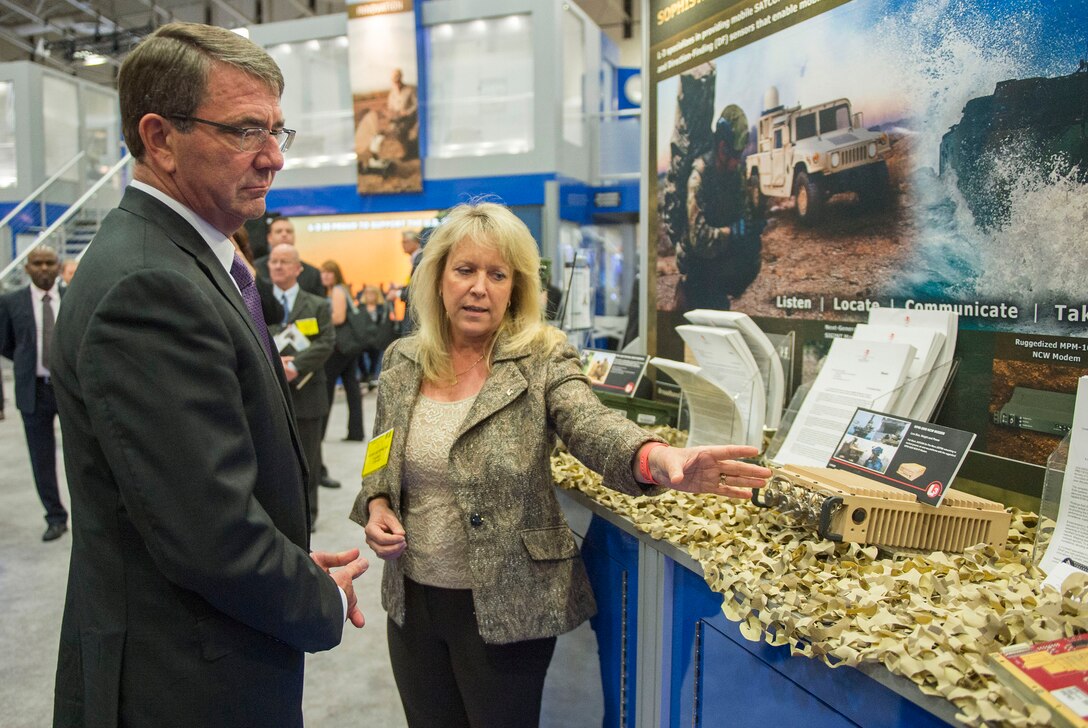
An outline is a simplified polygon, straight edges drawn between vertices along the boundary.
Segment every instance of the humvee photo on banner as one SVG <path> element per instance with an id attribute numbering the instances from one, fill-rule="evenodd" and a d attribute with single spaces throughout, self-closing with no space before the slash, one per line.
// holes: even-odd
<path id="1" fill-rule="evenodd" d="M 852 113 L 850 100 L 843 98 L 813 106 L 784 108 L 779 102 L 777 88 L 771 87 L 766 93 L 764 101 L 765 110 L 759 120 L 757 151 L 747 157 L 748 185 L 752 206 L 761 211 L 766 210 L 767 198 L 794 198 L 796 214 L 802 223 L 814 222 L 821 216 L 828 198 L 840 192 L 856 192 L 863 203 L 880 203 L 888 200 L 890 189 L 886 156 L 891 149 L 887 133 L 865 130 L 861 113 Z"/>

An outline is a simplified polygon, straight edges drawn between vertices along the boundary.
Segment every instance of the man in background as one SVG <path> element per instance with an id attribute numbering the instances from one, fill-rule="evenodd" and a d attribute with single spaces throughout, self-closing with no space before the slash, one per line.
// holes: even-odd
<path id="1" fill-rule="evenodd" d="M 411 269 L 408 283 L 397 291 L 397 295 L 404 304 L 404 315 L 401 326 L 401 335 L 409 335 L 414 327 L 411 311 L 410 300 L 410 291 L 411 277 L 415 272 L 423 252 L 420 241 L 420 233 L 416 231 L 403 231 L 401 242 L 403 252 L 410 257 Z"/>
<path id="2" fill-rule="evenodd" d="M 74 258 L 66 258 L 61 265 L 60 270 L 60 284 L 62 288 L 66 288 L 70 283 L 76 272 L 78 265 L 78 259 Z"/>
<path id="3" fill-rule="evenodd" d="M 43 245 L 29 252 L 25 269 L 32 282 L 25 287 L 0 297 L 0 354 L 14 362 L 16 405 L 22 416 L 33 474 L 39 497 L 45 509 L 46 530 L 42 537 L 42 541 L 52 541 L 61 537 L 67 530 L 68 513 L 60 498 L 57 474 L 55 424 L 57 409 L 51 378 L 53 350 L 53 330 L 61 299 L 61 291 L 58 282 L 59 265 L 56 253 Z"/>
<path id="4" fill-rule="evenodd" d="M 330 409 L 324 364 L 333 351 L 337 337 L 332 323 L 330 303 L 323 297 L 319 297 L 302 290 L 297 281 L 302 268 L 297 249 L 293 245 L 282 243 L 272 249 L 269 256 L 268 267 L 275 297 L 280 301 L 285 313 L 282 321 L 270 326 L 269 330 L 277 344 L 294 406 L 295 420 L 309 470 L 307 482 L 310 530 L 314 530 L 318 512 L 318 486 L 323 465 L 321 449 L 324 419 Z"/>
<path id="5" fill-rule="evenodd" d="M 269 251 L 281 244 L 295 245 L 295 233 L 292 221 L 286 217 L 277 217 L 270 222 L 266 236 Z M 301 262 L 303 272 L 299 275 L 298 282 L 303 291 L 325 298 L 325 289 L 321 281 L 320 270 L 306 262 Z M 255 259 L 254 266 L 258 275 L 269 281 L 269 255 Z"/>
<path id="6" fill-rule="evenodd" d="M 132 181 L 89 245 L 58 317 L 53 369 L 73 512 L 73 544 L 55 687 L 54 726 L 269 726 L 301 728 L 304 653 L 330 649 L 341 641 L 345 617 L 362 627 L 352 582 L 367 566 L 354 549 L 337 554 L 308 551 L 306 465 L 280 358 L 272 348 L 253 277 L 229 238 L 245 221 L 265 214 L 265 199 L 292 139 L 280 109 L 283 75 L 265 50 L 227 29 L 191 23 L 169 23 L 158 28 L 127 56 L 117 77 L 124 139 L 135 160 Z"/>
<path id="7" fill-rule="evenodd" d="M 416 87 L 403 82 L 403 72 L 398 68 L 393 71 L 391 80 L 392 86 L 387 98 L 386 106 L 390 134 L 401 144 L 404 152 L 403 159 L 412 159 L 418 156 L 418 97 Z"/>

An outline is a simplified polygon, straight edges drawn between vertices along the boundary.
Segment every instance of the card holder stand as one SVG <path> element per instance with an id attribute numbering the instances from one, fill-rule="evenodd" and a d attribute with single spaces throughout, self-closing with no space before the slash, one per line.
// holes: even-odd
<path id="1" fill-rule="evenodd" d="M 1053 535 L 1058 515 L 1070 445 L 1071 433 L 1067 433 L 1058 445 L 1048 457 L 1047 464 L 1038 512 L 1038 521 L 1032 555 L 1033 562 L 1037 565 L 1042 561 Z"/>
<path id="2" fill-rule="evenodd" d="M 767 429 L 772 430 L 771 435 L 780 426 L 785 397 L 789 392 L 793 391 L 793 376 L 797 336 L 795 331 L 791 331 L 785 334 L 767 334 L 781 365 L 782 377 L 781 392 L 773 392 L 772 379 L 769 372 L 762 372 L 767 389 L 766 400 L 770 407 L 777 407 L 779 416 L 777 424 L 771 417 L 772 412 L 768 411 Z"/>

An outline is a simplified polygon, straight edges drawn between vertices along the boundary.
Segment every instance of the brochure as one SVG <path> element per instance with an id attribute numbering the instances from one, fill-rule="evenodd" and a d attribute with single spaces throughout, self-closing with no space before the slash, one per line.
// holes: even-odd
<path id="1" fill-rule="evenodd" d="M 756 363 L 742 334 L 734 329 L 718 328 L 703 326 L 681 325 L 676 330 L 691 349 L 703 376 L 716 384 L 733 397 L 745 427 L 744 443 L 760 447 L 765 417 L 765 393 L 762 378 Z"/>
<path id="2" fill-rule="evenodd" d="M 928 421 L 932 418 L 947 380 L 951 372 L 958 331 L 958 314 L 950 311 L 886 308 L 874 308 L 869 311 L 868 323 L 895 326 L 906 328 L 925 328 L 937 330 L 943 334 L 944 338 L 929 375 L 910 414 L 911 419 Z"/>
<path id="3" fill-rule="evenodd" d="M 280 354 L 301 353 L 308 349 L 310 345 L 309 339 L 300 330 L 293 322 L 286 325 L 286 327 L 276 335 L 272 339 Z"/>
<path id="4" fill-rule="evenodd" d="M 689 431 L 687 446 L 737 444 L 743 443 L 744 425 L 732 397 L 715 383 L 702 376 L 699 367 L 686 363 L 655 357 L 649 363 L 674 379 L 681 388 L 683 400 L 687 405 L 690 416 Z"/>
<path id="5" fill-rule="evenodd" d="M 899 393 L 889 408 L 888 412 L 905 417 L 910 417 L 925 387 L 934 364 L 943 344 L 945 334 L 934 329 L 871 324 L 860 324 L 855 327 L 853 338 L 859 340 L 907 343 L 915 347 L 915 356 L 908 370 L 906 380 Z"/>
<path id="6" fill-rule="evenodd" d="M 775 458 L 776 463 L 823 467 L 835 452 L 843 433 L 852 420 L 856 409 L 860 407 L 883 411 L 898 393 L 914 355 L 914 346 L 898 343 L 881 343 L 849 339 L 834 339 L 828 354 Z"/>
<path id="7" fill-rule="evenodd" d="M 829 468 L 844 470 L 861 475 L 869 479 L 916 495 L 919 502 L 933 506 L 940 504 L 976 437 L 973 433 L 893 416 L 873 410 L 858 408 L 827 464 Z"/>
<path id="8" fill-rule="evenodd" d="M 782 362 L 774 345 L 768 337 L 748 315 L 740 312 L 703 309 L 695 309 L 684 314 L 685 318 L 693 324 L 707 326 L 737 329 L 742 334 L 759 369 L 765 390 L 765 426 L 774 429 L 778 427 L 785 404 L 785 380 Z"/>

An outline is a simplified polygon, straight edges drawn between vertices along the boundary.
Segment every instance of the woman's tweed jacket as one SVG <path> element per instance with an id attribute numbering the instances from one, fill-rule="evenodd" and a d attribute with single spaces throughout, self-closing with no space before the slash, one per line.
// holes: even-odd
<path id="1" fill-rule="evenodd" d="M 496 344 L 492 370 L 459 431 L 450 452 L 448 475 L 467 536 L 474 606 L 481 636 L 487 643 L 505 643 L 552 636 L 569 631 L 594 614 L 597 608 L 577 545 L 558 504 L 550 471 L 550 456 L 556 436 L 586 465 L 604 476 L 605 485 L 629 494 L 644 493 L 632 476 L 632 461 L 640 445 L 655 437 L 601 404 L 582 375 L 578 355 L 565 343 L 551 352 L 518 353 L 507 350 L 502 336 Z M 401 521 L 401 477 L 407 431 L 422 379 L 415 341 L 411 338 L 395 341 L 386 353 L 380 378 L 374 434 L 394 430 L 388 466 L 364 479 L 350 518 L 365 526 L 369 499 L 386 495 Z M 399 559 L 385 562 L 382 587 L 382 605 L 397 624 L 404 624 L 404 576 Z"/>

